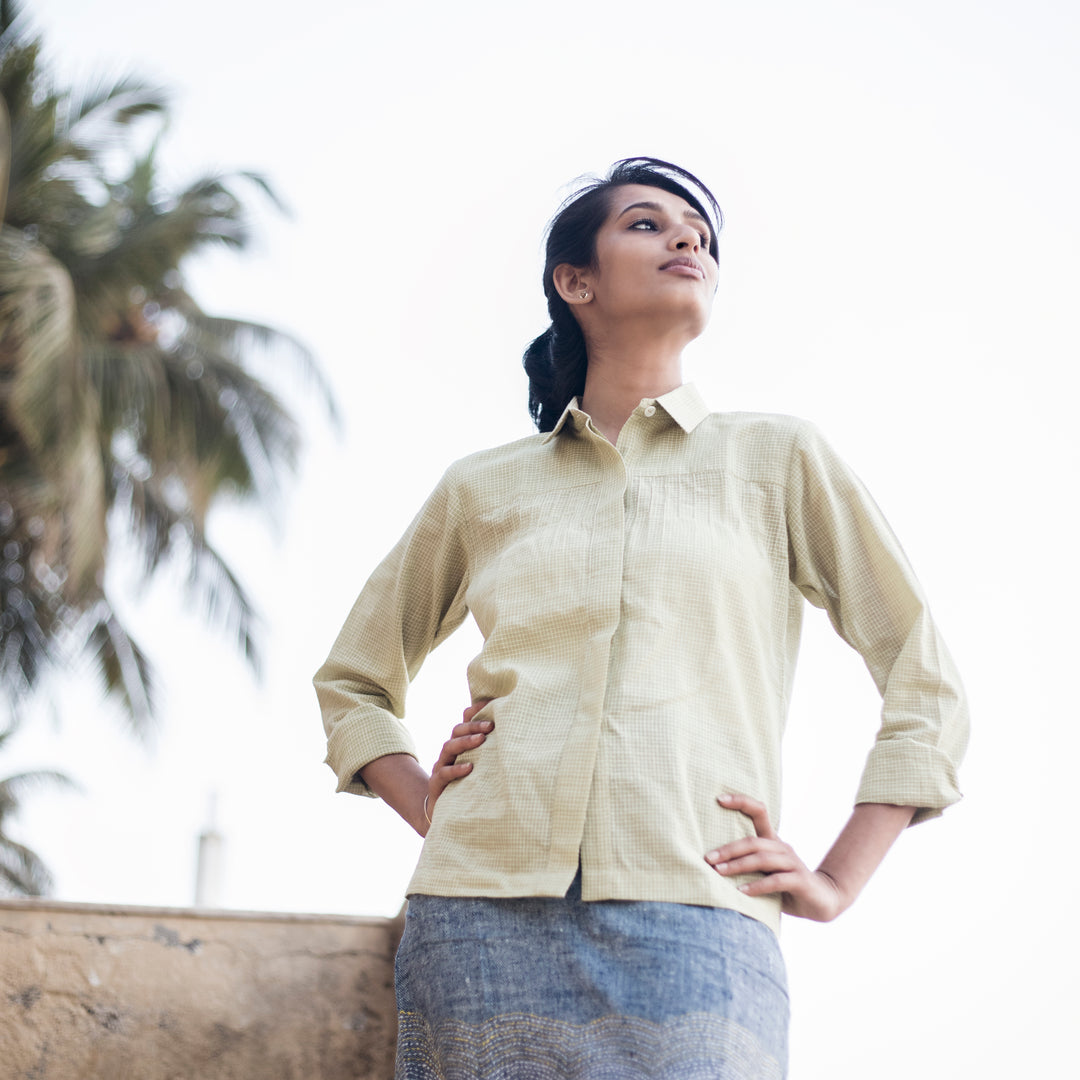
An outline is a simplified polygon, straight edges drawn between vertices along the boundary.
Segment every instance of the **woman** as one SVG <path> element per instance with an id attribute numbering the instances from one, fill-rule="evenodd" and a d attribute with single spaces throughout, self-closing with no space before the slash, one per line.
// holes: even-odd
<path id="1" fill-rule="evenodd" d="M 954 772 L 967 735 L 961 686 L 899 546 L 863 488 L 810 425 L 790 417 L 710 413 L 681 373 L 681 351 L 706 327 L 716 286 L 719 207 L 696 177 L 667 163 L 641 157 L 622 161 L 563 205 L 549 229 L 544 285 L 553 324 L 525 352 L 531 411 L 540 434 L 453 464 L 401 541 L 371 576 L 316 681 L 339 790 L 382 796 L 427 840 L 414 876 L 397 967 L 399 1014 L 398 1078 L 783 1077 L 786 1067 L 787 995 L 775 934 L 781 911 L 826 922 L 850 905 L 900 831 L 959 799 Z M 820 867 L 812 872 L 777 834 L 780 744 L 797 649 L 803 597 L 827 609 L 839 633 L 863 655 L 883 695 L 883 720 L 849 821 Z M 418 765 L 403 724 L 404 694 L 422 659 L 472 611 L 485 640 L 468 673 L 473 702 L 429 775 Z"/>

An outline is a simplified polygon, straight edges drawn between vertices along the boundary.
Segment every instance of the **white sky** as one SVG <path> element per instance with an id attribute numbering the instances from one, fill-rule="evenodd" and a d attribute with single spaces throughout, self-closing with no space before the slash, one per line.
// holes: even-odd
<path id="1" fill-rule="evenodd" d="M 29 719 L 0 768 L 59 767 L 82 783 L 84 794 L 29 796 L 20 832 L 55 868 L 59 899 L 182 906 L 192 900 L 195 841 L 214 791 L 226 844 L 225 904 L 242 909 L 394 913 L 420 844 L 384 806 L 333 793 L 311 681 L 357 591 L 453 457 L 529 433 L 520 350 L 544 325 L 539 235 L 570 178 L 635 153 L 668 157 L 700 174 L 726 210 L 717 313 L 686 365 L 713 408 L 792 412 L 815 420 L 868 483 L 905 544 L 968 683 L 976 725 L 959 808 L 905 835 L 855 908 L 827 928 L 788 920 L 783 935 L 793 993 L 792 1080 L 1059 1074 L 1077 1002 L 1074 838 L 1064 830 L 1077 750 L 1077 708 L 1061 684 L 1077 653 L 1075 572 L 1077 298 L 1080 293 L 1080 9 L 1064 0 L 945 0 L 647 4 L 361 3 L 219 0 L 174 10 L 137 0 L 36 0 L 34 13 L 62 81 L 95 71 L 137 71 L 176 90 L 175 118 L 161 152 L 176 184 L 210 168 L 254 168 L 269 175 L 295 212 L 292 221 L 267 219 L 258 251 L 244 259 L 221 255 L 191 268 L 197 292 L 208 309 L 270 321 L 307 341 L 319 355 L 347 418 L 340 440 L 287 372 L 277 382 L 307 423 L 308 449 L 279 530 L 251 511 L 220 511 L 211 526 L 265 615 L 266 678 L 257 684 L 221 637 L 206 632 L 165 581 L 139 598 L 116 575 L 117 603 L 160 669 L 165 707 L 152 749 L 135 744 L 89 682 L 73 675 Z M 859 661 L 811 611 L 788 739 L 784 834 L 813 862 L 844 821 L 876 723 L 877 696 Z M 422 752 L 430 759 L 467 701 L 464 668 L 477 639 L 465 630 L 429 660 L 409 704 Z"/>

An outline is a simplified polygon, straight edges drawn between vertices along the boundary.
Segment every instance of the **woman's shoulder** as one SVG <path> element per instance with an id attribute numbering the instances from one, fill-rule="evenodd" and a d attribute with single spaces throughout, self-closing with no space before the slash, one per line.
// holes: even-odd
<path id="1" fill-rule="evenodd" d="M 475 510 L 477 506 L 506 499 L 543 469 L 545 434 L 535 434 L 506 443 L 475 451 L 453 461 L 445 471 L 439 486 L 461 505 Z"/>
<path id="2" fill-rule="evenodd" d="M 474 451 L 453 461 L 447 470 L 447 476 L 457 483 L 466 482 L 471 478 L 481 478 L 488 475 L 517 469 L 536 459 L 547 438 L 543 433 L 537 433 L 519 439 Z"/>
<path id="3" fill-rule="evenodd" d="M 789 445 L 795 441 L 819 436 L 818 428 L 813 422 L 802 417 L 786 414 L 751 411 L 711 412 L 702 426 L 716 437 L 754 440 L 765 442 L 781 442 Z"/>
<path id="4" fill-rule="evenodd" d="M 777 413 L 740 411 L 710 413 L 695 431 L 695 440 L 708 459 L 749 478 L 783 483 L 794 459 L 801 453 L 824 442 L 819 430 L 814 423 L 802 417 Z"/>

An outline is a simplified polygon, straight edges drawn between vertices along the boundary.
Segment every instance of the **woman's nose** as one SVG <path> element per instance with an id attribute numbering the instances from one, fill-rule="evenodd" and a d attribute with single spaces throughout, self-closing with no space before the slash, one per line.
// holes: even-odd
<path id="1" fill-rule="evenodd" d="M 699 248 L 701 243 L 701 238 L 696 229 L 689 225 L 684 224 L 676 231 L 675 238 L 675 245 L 676 249 Z"/>

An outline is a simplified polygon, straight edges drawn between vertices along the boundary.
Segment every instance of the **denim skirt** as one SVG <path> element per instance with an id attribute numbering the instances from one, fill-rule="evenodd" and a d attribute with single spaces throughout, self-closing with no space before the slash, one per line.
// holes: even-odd
<path id="1" fill-rule="evenodd" d="M 785 969 L 776 937 L 768 927 L 735 911 L 671 903 L 624 901 L 582 902 L 579 875 L 565 897 L 507 899 L 411 896 L 395 966 L 399 1023 L 395 1080 L 781 1080 L 786 1075 L 788 1010 Z"/>

